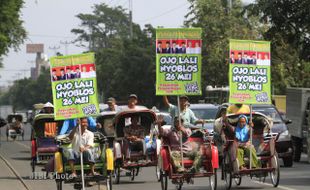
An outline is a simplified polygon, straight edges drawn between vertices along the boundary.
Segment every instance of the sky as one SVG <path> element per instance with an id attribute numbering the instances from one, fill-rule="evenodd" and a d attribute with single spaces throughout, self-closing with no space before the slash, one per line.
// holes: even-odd
<path id="1" fill-rule="evenodd" d="M 25 0 L 24 8 L 21 11 L 21 18 L 24 22 L 24 26 L 28 34 L 28 38 L 26 39 L 24 44 L 20 45 L 20 49 L 18 52 L 10 51 L 7 56 L 4 56 L 4 67 L 0 69 L 0 86 L 6 86 L 11 84 L 15 80 L 30 76 L 30 67 L 34 67 L 35 54 L 26 54 L 26 44 L 33 43 L 44 43 L 44 54 L 48 58 L 56 54 L 54 48 L 60 48 L 55 50 L 65 54 L 65 45 L 61 44 L 61 42 L 66 43 L 75 39 L 76 37 L 71 31 L 72 28 L 79 28 L 80 20 L 75 16 L 80 13 L 91 13 L 93 9 L 93 4 L 99 4 L 103 2 L 111 6 L 122 6 L 127 9 L 129 8 L 129 0 Z M 138 23 L 142 27 L 146 24 L 151 24 L 155 27 L 162 26 L 166 28 L 170 27 L 173 28 L 182 26 L 184 19 L 184 17 L 188 11 L 189 4 L 187 0 L 132 0 L 133 4 L 133 22 Z M 77 54 L 85 51 L 85 49 L 77 47 L 73 44 L 67 45 L 68 54 Z M 244 0 L 248 1 L 252 0 Z"/>

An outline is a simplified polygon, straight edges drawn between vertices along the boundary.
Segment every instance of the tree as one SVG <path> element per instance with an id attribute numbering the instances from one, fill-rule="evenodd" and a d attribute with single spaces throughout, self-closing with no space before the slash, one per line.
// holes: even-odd
<path id="1" fill-rule="evenodd" d="M 9 48 L 13 48 L 17 50 L 19 45 L 23 42 L 26 36 L 26 32 L 22 25 L 24 23 L 23 22 L 20 18 L 20 9 L 22 8 L 23 4 L 23 0 L 0 0 L 0 22 L 1 20 L 0 29 L 0 57 L 5 54 L 9 52 Z M 0 58 L 0 66 L 2 66 L 2 62 Z"/>
<path id="2" fill-rule="evenodd" d="M 80 14 L 77 16 L 81 21 L 81 28 L 73 29 L 72 32 L 78 35 L 77 41 L 78 41 L 82 44 L 91 40 L 91 50 L 96 52 L 96 62 L 98 86 L 101 96 L 107 98 L 112 96 L 119 100 L 125 101 L 130 93 L 136 93 L 139 97 L 140 102 L 145 105 L 153 105 L 155 101 L 155 54 L 153 41 L 155 36 L 155 30 L 148 24 L 143 31 L 138 24 L 133 23 L 133 38 L 130 37 L 129 22 L 129 15 L 120 7 L 109 7 L 103 3 L 99 5 L 94 6 L 93 14 Z M 89 32 L 86 28 L 92 28 Z"/>
<path id="3" fill-rule="evenodd" d="M 247 8 L 252 15 L 260 16 L 261 23 L 265 23 L 268 27 L 264 34 L 264 38 L 271 41 L 272 47 L 272 71 L 273 81 L 276 87 L 276 93 L 284 93 L 287 86 L 304 87 L 310 87 L 310 45 L 310 13 L 309 15 L 310 5 L 308 0 L 289 1 L 277 0 L 258 0 L 255 4 L 250 4 Z"/>
<path id="4" fill-rule="evenodd" d="M 94 6 L 93 14 L 78 14 L 77 16 L 81 21 L 81 28 L 73 29 L 72 28 L 71 32 L 79 36 L 76 41 L 81 43 L 81 46 L 84 42 L 88 42 L 91 50 L 111 47 L 111 43 L 112 43 L 110 39 L 119 38 L 129 37 L 129 21 L 128 16 L 123 8 L 119 6 L 114 8 L 109 7 L 105 3 L 99 4 Z"/>
<path id="5" fill-rule="evenodd" d="M 36 81 L 29 78 L 27 79 L 23 79 L 15 81 L 13 86 L 11 87 L 7 93 L 3 94 L 0 98 L 0 104 L 5 104 L 10 103 L 8 104 L 14 105 L 13 106 L 15 110 L 24 109 L 28 109 L 32 108 L 33 105 L 37 103 L 44 103 L 48 101 L 52 102 L 52 92 L 50 78 L 50 73 L 47 69 L 41 73 L 41 74 Z"/>
<path id="6" fill-rule="evenodd" d="M 202 40 L 203 40 L 202 58 L 202 86 L 206 87 L 208 85 L 228 85 L 228 66 L 229 48 L 228 44 L 230 39 L 248 39 L 254 40 L 263 39 L 261 34 L 264 30 L 264 25 L 258 25 L 258 18 L 254 16 L 248 16 L 240 0 L 234 0 L 231 9 L 228 7 L 227 0 L 189 0 L 190 4 L 191 4 L 189 13 L 186 16 L 186 20 L 184 23 L 186 27 L 201 27 L 203 30 Z"/>

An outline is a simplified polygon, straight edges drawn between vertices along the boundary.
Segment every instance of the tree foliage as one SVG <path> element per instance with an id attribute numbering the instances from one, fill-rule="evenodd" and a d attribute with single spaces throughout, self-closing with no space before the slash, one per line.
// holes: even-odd
<path id="1" fill-rule="evenodd" d="M 147 105 L 151 105 L 154 103 L 155 93 L 155 48 L 152 42 L 154 39 L 154 30 L 150 25 L 146 26 L 146 30 L 142 30 L 138 24 L 133 23 L 133 36 L 131 37 L 129 28 L 130 22 L 129 17 L 125 10 L 120 7 L 109 7 L 103 3 L 95 6 L 92 14 L 81 14 L 77 15 L 81 22 L 80 28 L 74 29 L 71 31 L 78 35 L 77 41 L 81 43 L 90 42 L 92 45 L 91 49 L 96 52 L 96 60 L 98 87 L 101 95 L 105 98 L 112 96 L 119 100 L 125 101 L 130 93 L 135 93 L 139 96 L 140 102 Z"/>
<path id="2" fill-rule="evenodd" d="M 26 36 L 26 32 L 22 25 L 24 23 L 23 22 L 20 18 L 20 9 L 22 8 L 23 4 L 23 0 L 0 0 L 0 22 L 1 20 L 0 29 L 0 57 L 6 54 L 9 50 L 9 48 L 13 48 L 17 50 L 19 45 L 22 43 Z M 0 62 L 1 64 L 1 60 L 0 58 Z"/>
<path id="3" fill-rule="evenodd" d="M 260 22 L 265 23 L 268 27 L 267 31 L 264 34 L 264 38 L 271 41 L 272 47 L 272 71 L 273 83 L 276 88 L 276 93 L 284 93 L 287 86 L 302 87 L 310 87 L 310 19 L 310 5 L 308 0 L 293 0 L 289 1 L 277 0 L 257 0 L 257 2 L 248 6 L 247 8 L 252 15 L 260 16 Z"/>
<path id="4" fill-rule="evenodd" d="M 255 40 L 260 39 L 265 26 L 257 24 L 259 20 L 253 16 L 249 17 L 245 11 L 243 6 L 239 0 L 234 0 L 231 9 L 229 8 L 226 0 L 189 0 L 190 4 L 191 4 L 189 13 L 186 16 L 186 20 L 184 23 L 186 27 L 200 27 L 203 29 L 203 33 L 202 37 L 203 41 L 202 58 L 203 56 L 202 69 L 202 86 L 213 85 L 213 86 L 228 85 L 228 60 L 229 54 L 228 49 L 229 39 L 250 39 Z"/>

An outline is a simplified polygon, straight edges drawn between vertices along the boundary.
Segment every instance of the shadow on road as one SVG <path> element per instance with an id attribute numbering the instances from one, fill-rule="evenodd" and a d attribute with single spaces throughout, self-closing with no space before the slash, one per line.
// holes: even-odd
<path id="1" fill-rule="evenodd" d="M 24 161 L 27 160 L 25 161 L 29 160 L 30 162 L 31 158 L 29 157 L 13 157 L 10 159 L 16 160 L 20 160 Z"/>
<path id="2" fill-rule="evenodd" d="M 132 184 L 143 184 L 147 182 L 144 181 L 122 181 L 117 185 L 121 185 Z"/>
<path id="3" fill-rule="evenodd" d="M 284 185 L 297 186 L 302 184 L 302 186 L 310 186 L 310 180 L 309 176 L 308 178 L 304 178 L 298 177 L 300 178 L 287 178 L 283 179 L 280 181 L 280 185 Z"/>

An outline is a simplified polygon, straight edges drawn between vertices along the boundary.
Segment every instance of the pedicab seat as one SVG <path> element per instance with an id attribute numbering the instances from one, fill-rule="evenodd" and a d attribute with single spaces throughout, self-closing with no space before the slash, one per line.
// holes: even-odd
<path id="1" fill-rule="evenodd" d="M 53 153 L 57 151 L 59 149 L 56 147 L 40 147 L 37 149 L 39 153 Z"/>
<path id="2" fill-rule="evenodd" d="M 130 154 L 131 157 L 143 157 L 144 155 L 142 151 L 131 151 Z"/>
<path id="3" fill-rule="evenodd" d="M 37 151 L 40 153 L 53 153 L 57 151 L 58 149 L 56 144 L 55 143 L 53 138 L 38 138 L 37 141 Z"/>

